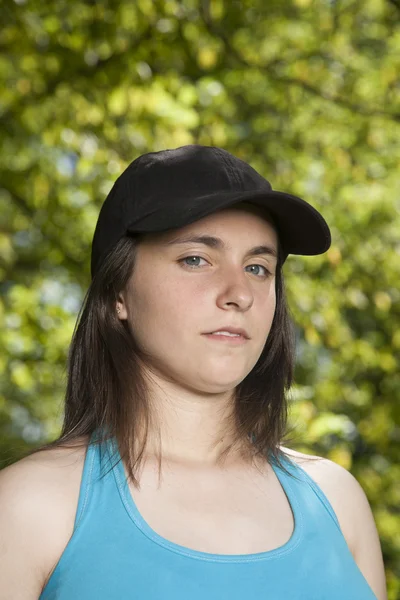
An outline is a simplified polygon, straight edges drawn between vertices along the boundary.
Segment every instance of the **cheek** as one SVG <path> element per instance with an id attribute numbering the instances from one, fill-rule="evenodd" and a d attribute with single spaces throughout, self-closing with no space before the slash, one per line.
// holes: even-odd
<path id="1" fill-rule="evenodd" d="M 261 324 L 260 329 L 261 338 L 260 340 L 263 345 L 266 341 L 269 335 L 274 317 L 276 308 L 276 303 L 275 282 L 270 288 L 267 294 L 262 296 L 258 305 L 259 310 L 257 310 L 257 322 Z"/>
<path id="2" fill-rule="evenodd" d="M 268 321 L 270 320 L 272 321 L 275 311 L 276 305 L 275 279 L 271 281 L 271 282 L 267 290 L 259 296 L 257 300 L 263 314 L 268 315 Z"/>
<path id="3" fill-rule="evenodd" d="M 176 283 L 172 282 L 170 277 L 166 282 L 160 273 L 156 273 L 151 279 L 142 280 L 138 277 L 139 285 L 132 284 L 128 302 L 129 320 L 132 331 L 140 346 L 153 352 L 157 348 L 166 345 L 171 349 L 171 344 L 184 330 L 191 316 L 193 324 L 193 313 L 188 292 Z"/>

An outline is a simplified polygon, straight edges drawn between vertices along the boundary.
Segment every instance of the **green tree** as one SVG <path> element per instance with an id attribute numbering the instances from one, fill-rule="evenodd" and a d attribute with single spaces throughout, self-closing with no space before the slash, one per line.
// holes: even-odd
<path id="1" fill-rule="evenodd" d="M 253 0 L 105 0 L 101 2 L 57 0 L 6 0 L 1 9 L 3 26 L 0 32 L 0 121 L 1 127 L 0 248 L 1 298 L 0 369 L 0 456 L 3 465 L 16 459 L 25 450 L 57 436 L 61 425 L 66 353 L 81 300 L 89 282 L 90 242 L 100 206 L 116 177 L 132 159 L 144 152 L 193 143 L 220 145 L 249 162 L 279 188 L 307 198 L 324 214 L 332 229 L 333 243 L 328 253 L 318 258 L 290 257 L 285 266 L 288 291 L 298 335 L 298 360 L 291 418 L 298 434 L 297 449 L 326 456 L 350 469 L 364 487 L 373 508 L 383 546 L 390 600 L 400 597 L 400 371 L 400 212 L 398 167 L 400 160 L 400 5 L 398 0 L 292 0 L 288 2 Z"/>

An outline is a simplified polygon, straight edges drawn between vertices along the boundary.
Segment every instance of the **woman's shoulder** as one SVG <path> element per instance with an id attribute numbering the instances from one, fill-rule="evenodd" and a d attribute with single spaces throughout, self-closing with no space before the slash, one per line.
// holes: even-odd
<path id="1" fill-rule="evenodd" d="M 2 489 L 15 486 L 14 492 L 18 493 L 19 489 L 18 482 L 23 480 L 23 489 L 31 488 L 40 490 L 43 485 L 48 491 L 59 486 L 67 487 L 81 476 L 90 436 L 82 436 L 63 446 L 58 446 L 42 449 L 26 456 L 4 468 L 0 472 L 0 485 Z"/>
<path id="2" fill-rule="evenodd" d="M 38 585 L 44 582 L 65 548 L 72 534 L 79 495 L 80 485 L 89 437 L 83 437 L 76 440 L 79 446 L 71 445 L 46 449 L 27 456 L 0 470 L 0 522 L 3 540 L 8 548 L 8 557 L 1 557 L 10 561 L 9 571 L 13 581 L 17 581 L 36 591 Z"/>
<path id="3" fill-rule="evenodd" d="M 384 564 L 379 536 L 372 511 L 367 497 L 362 487 L 356 478 L 345 468 L 331 460 L 322 457 L 305 454 L 282 447 L 280 449 L 286 454 L 308 474 L 321 489 L 329 501 L 338 519 L 340 527 L 355 561 L 377 597 L 381 600 L 387 599 Z"/>
<path id="4" fill-rule="evenodd" d="M 24 457 L 10 465 L 0 470 L 0 485 L 3 490 L 11 486 L 16 486 L 15 490 L 16 494 L 20 489 L 18 485 L 19 480 L 24 482 L 23 488 L 26 490 L 28 486 L 33 488 L 37 487 L 39 488 L 43 485 L 49 486 L 63 484 L 68 484 L 73 476 L 79 472 L 83 466 L 89 441 L 89 436 L 83 436 L 63 446 L 58 446 L 42 449 L 35 452 Z"/>
<path id="5" fill-rule="evenodd" d="M 328 500 L 332 496 L 337 495 L 340 499 L 346 491 L 350 493 L 353 492 L 355 487 L 361 487 L 356 479 L 349 470 L 335 462 L 324 457 L 299 452 L 292 449 L 280 446 L 281 451 L 300 467 L 321 487 L 323 492 L 327 492 Z"/>
<path id="6" fill-rule="evenodd" d="M 364 505 L 368 504 L 365 493 L 358 481 L 346 468 L 331 460 L 320 456 L 302 453 L 282 446 L 279 448 L 294 462 L 303 469 L 312 480 L 319 486 L 331 505 L 338 519 L 340 527 L 354 556 L 358 539 L 357 520 L 356 516 L 360 506 L 360 503 Z"/>
<path id="7" fill-rule="evenodd" d="M 8 503 L 13 506 L 13 511 L 32 515 L 32 518 L 40 515 L 47 519 L 53 516 L 64 515 L 59 519 L 65 523 L 74 518 L 73 507 L 78 501 L 80 485 L 89 440 L 89 436 L 83 436 L 64 446 L 57 446 L 40 450 L 23 458 L 8 466 L 0 471 L 0 497 L 3 501 L 3 505 Z M 65 514 L 71 506 L 71 518 L 65 519 Z"/>

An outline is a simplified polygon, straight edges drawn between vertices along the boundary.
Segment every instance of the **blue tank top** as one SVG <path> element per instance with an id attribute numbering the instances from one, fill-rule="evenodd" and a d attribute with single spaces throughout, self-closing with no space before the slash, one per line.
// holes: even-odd
<path id="1" fill-rule="evenodd" d="M 73 533 L 39 600 L 237 600 L 259 599 L 276 600 L 377 600 L 349 550 L 332 507 L 322 490 L 304 470 L 289 459 L 285 459 L 285 467 L 298 478 L 294 480 L 275 464 L 271 463 L 291 506 L 294 519 L 294 528 L 291 538 L 279 548 L 260 553 L 228 555 L 208 553 L 187 548 L 172 542 L 158 535 L 141 516 L 130 492 L 117 445 L 114 440 L 102 446 L 92 443 L 93 435 L 86 454 Z"/>

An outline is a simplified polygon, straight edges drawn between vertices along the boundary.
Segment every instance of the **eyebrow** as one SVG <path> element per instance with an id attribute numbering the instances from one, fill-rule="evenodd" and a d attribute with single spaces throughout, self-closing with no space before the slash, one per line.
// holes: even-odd
<path id="1" fill-rule="evenodd" d="M 189 236 L 177 237 L 165 243 L 165 246 L 168 247 L 173 245 L 195 243 L 203 244 L 213 249 L 222 250 L 226 249 L 226 245 L 221 238 L 205 235 L 193 235 Z M 271 256 L 277 258 L 277 250 L 272 246 L 264 245 L 260 245 L 252 248 L 247 251 L 246 256 L 252 256 L 266 254 Z"/>

